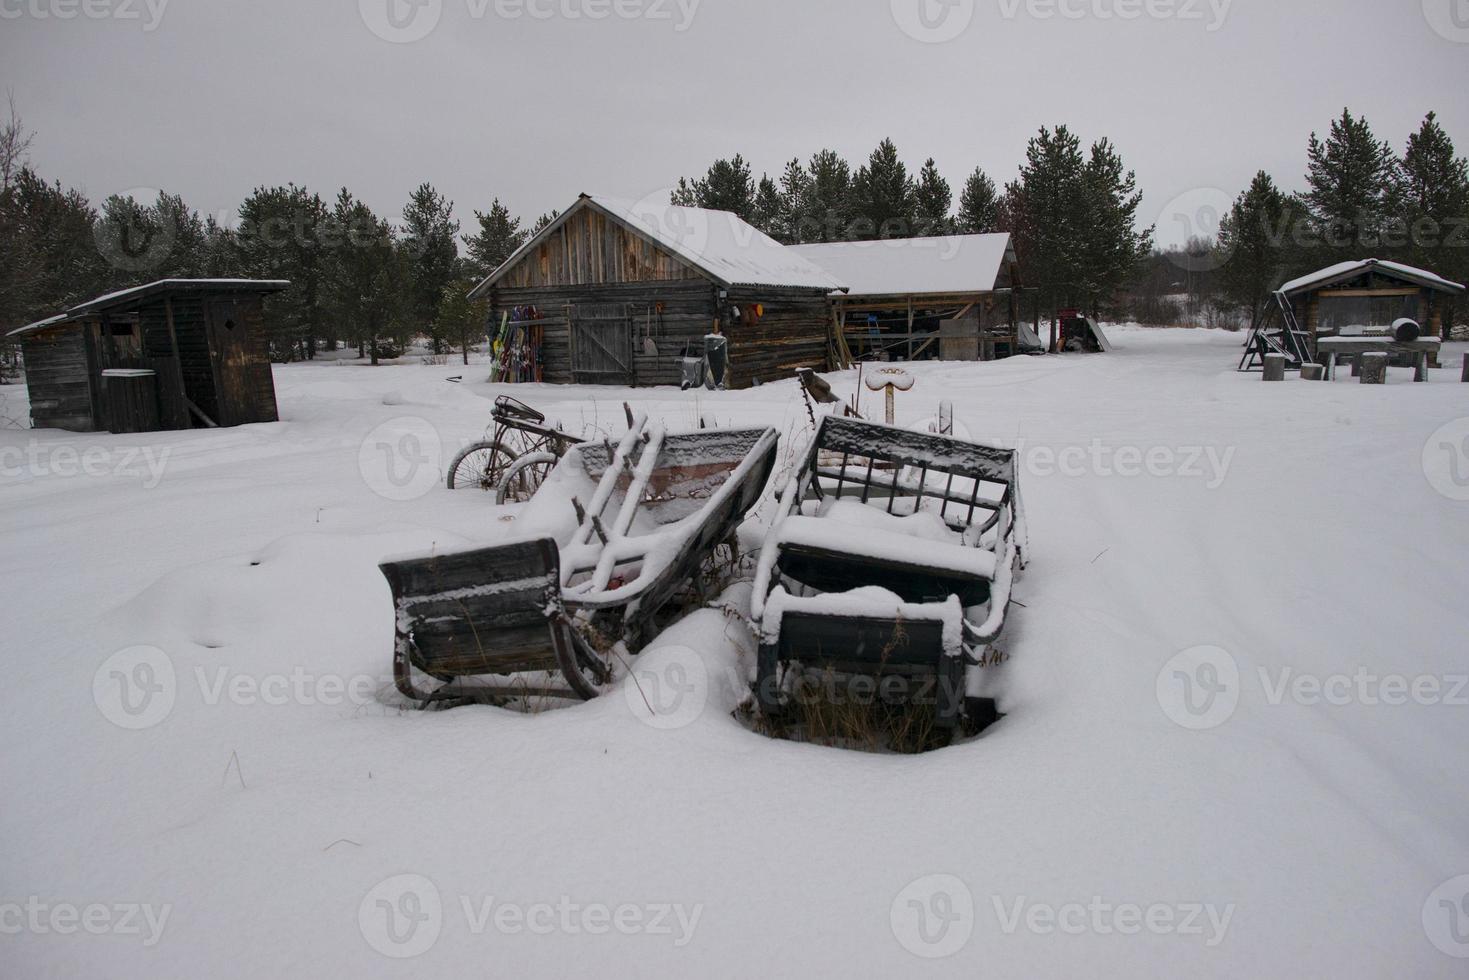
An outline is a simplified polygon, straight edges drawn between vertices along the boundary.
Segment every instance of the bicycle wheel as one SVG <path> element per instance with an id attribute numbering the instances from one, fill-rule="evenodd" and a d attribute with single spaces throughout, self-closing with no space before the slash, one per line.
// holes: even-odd
<path id="1" fill-rule="evenodd" d="M 458 455 L 449 469 L 448 486 L 449 490 L 476 489 L 491 493 L 496 492 L 516 457 L 497 442 L 482 442 L 468 447 Z"/>
<path id="2" fill-rule="evenodd" d="M 497 488 L 497 504 L 524 503 L 530 500 L 559 461 L 557 456 L 548 452 L 523 455 L 506 469 Z"/>

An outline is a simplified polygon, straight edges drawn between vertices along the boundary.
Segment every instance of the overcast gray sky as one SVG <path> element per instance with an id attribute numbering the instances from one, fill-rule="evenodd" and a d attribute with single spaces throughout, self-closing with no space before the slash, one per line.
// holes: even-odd
<path id="1" fill-rule="evenodd" d="M 1232 196 L 1262 167 L 1291 189 L 1302 185 L 1307 137 L 1350 105 L 1398 148 L 1432 109 L 1465 153 L 1469 145 L 1469 0 L 580 0 L 0 0 L 0 85 L 12 90 L 25 121 L 37 132 L 31 162 L 43 174 L 84 190 L 94 201 L 135 188 L 165 188 L 204 212 L 230 215 L 254 186 L 295 181 L 329 196 L 345 184 L 381 213 L 396 217 L 412 188 L 426 179 L 452 199 L 466 223 L 497 195 L 525 217 L 568 205 L 582 190 L 642 199 L 736 151 L 775 176 L 787 160 L 829 145 L 857 163 L 888 135 L 914 169 L 932 155 L 957 191 L 976 164 L 1002 182 L 1014 176 L 1028 138 L 1043 124 L 1067 123 L 1087 141 L 1110 136 L 1139 177 L 1145 222 L 1160 220 L 1159 239 L 1176 242 L 1186 227 L 1167 206 L 1182 194 L 1189 214 L 1217 188 Z"/>

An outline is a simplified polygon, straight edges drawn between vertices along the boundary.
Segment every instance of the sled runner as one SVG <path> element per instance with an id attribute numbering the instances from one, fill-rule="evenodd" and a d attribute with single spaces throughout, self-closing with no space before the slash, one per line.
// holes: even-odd
<path id="1" fill-rule="evenodd" d="M 640 417 L 620 442 L 571 446 L 522 514 L 522 521 L 544 534 L 534 539 L 461 553 L 388 562 L 380 566 L 392 589 L 396 610 L 395 681 L 403 695 L 423 705 L 448 701 L 503 701 L 529 697 L 591 699 L 615 679 L 617 669 L 656 635 L 660 615 L 693 584 L 701 568 L 722 544 L 734 549 L 734 531 L 759 498 L 774 466 L 778 438 L 774 429 L 714 430 L 674 435 Z"/>
<path id="2" fill-rule="evenodd" d="M 980 672 L 1004 626 L 1012 584 L 1022 565 L 1023 525 L 1015 452 L 938 435 L 831 416 L 824 418 L 804 463 L 779 495 L 779 516 L 766 536 L 755 580 L 752 614 L 761 635 L 755 695 L 764 713 L 778 717 L 786 706 L 785 685 L 794 669 L 917 681 L 913 690 L 933 692 L 938 724 L 948 729 L 993 717 L 994 704 L 981 699 Z"/>

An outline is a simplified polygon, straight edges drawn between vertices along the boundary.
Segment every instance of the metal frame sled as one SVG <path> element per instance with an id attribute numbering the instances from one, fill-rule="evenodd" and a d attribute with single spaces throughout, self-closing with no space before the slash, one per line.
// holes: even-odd
<path id="1" fill-rule="evenodd" d="M 641 649 L 657 632 L 659 615 L 688 588 L 719 545 L 733 542 L 737 527 L 762 494 L 775 462 L 778 437 L 773 429 L 713 430 L 671 435 L 640 417 L 620 443 L 584 444 L 570 449 L 523 513 L 560 518 L 545 536 L 466 552 L 386 562 L 380 567 L 392 590 L 396 613 L 394 675 L 399 692 L 420 704 L 511 701 L 531 697 L 589 701 L 616 679 L 616 666 Z M 428 690 L 425 677 L 440 685 Z"/>
<path id="2" fill-rule="evenodd" d="M 786 709 L 783 668 L 830 670 L 833 674 L 918 679 L 937 695 L 936 723 L 952 731 L 964 723 L 971 731 L 994 718 L 994 701 L 983 698 L 980 672 L 1004 626 L 1013 583 L 1023 565 L 1024 525 L 1015 452 L 943 436 L 831 416 L 824 418 L 804 462 L 779 495 L 779 515 L 766 537 L 755 581 L 751 612 L 761 637 L 755 695 L 763 713 L 778 717 Z"/>

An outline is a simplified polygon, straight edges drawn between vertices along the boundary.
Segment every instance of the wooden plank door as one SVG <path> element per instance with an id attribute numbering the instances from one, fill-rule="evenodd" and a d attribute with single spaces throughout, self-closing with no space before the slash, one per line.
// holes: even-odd
<path id="1" fill-rule="evenodd" d="M 574 381 L 580 384 L 635 385 L 632 321 L 625 305 L 599 307 L 582 305 L 573 308 L 570 327 L 571 367 Z"/>
<path id="2" fill-rule="evenodd" d="M 243 304 L 225 298 L 209 300 L 208 318 L 209 344 L 214 371 L 217 416 L 214 421 L 225 427 L 252 422 L 248 380 L 249 351 L 247 339 L 248 331 Z"/>

